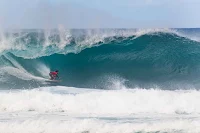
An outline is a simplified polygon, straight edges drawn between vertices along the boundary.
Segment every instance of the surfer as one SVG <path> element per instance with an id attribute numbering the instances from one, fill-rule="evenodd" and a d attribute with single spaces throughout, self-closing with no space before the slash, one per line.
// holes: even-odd
<path id="1" fill-rule="evenodd" d="M 51 76 L 50 80 L 55 80 L 56 78 L 60 78 L 58 76 L 58 72 L 60 71 L 57 70 L 55 71 L 53 71 L 49 73 L 50 78 Z"/>

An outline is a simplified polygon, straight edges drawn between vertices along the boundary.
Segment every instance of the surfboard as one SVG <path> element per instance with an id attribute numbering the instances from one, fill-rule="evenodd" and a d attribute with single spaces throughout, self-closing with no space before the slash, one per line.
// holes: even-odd
<path id="1" fill-rule="evenodd" d="M 54 83 L 61 82 L 61 80 L 52 80 L 48 79 L 47 81 L 46 79 L 46 82 L 50 82 Z"/>

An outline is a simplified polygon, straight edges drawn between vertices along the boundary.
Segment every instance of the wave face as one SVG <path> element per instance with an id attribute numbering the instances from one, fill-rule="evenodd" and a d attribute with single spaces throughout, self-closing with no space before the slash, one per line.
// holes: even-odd
<path id="1" fill-rule="evenodd" d="M 1 54 L 0 59 L 0 80 L 2 88 L 16 88 L 54 85 L 58 84 L 45 82 L 48 77 L 48 73 L 52 70 L 59 69 L 62 82 L 58 85 L 93 88 L 114 89 L 122 88 L 125 86 L 130 88 L 139 87 L 151 88 L 153 86 L 169 89 L 199 87 L 198 81 L 200 73 L 200 44 L 199 40 L 200 34 L 200 29 L 149 29 L 144 30 L 134 29 L 128 30 L 124 29 L 94 30 L 68 30 L 61 29 L 57 30 L 33 30 L 11 31 L 2 33 L 0 39 L 0 50 Z"/>

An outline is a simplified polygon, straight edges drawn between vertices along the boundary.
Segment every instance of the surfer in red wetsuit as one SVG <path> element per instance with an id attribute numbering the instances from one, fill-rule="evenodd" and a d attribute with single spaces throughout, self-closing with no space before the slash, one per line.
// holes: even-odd
<path id="1" fill-rule="evenodd" d="M 55 80 L 56 78 L 60 78 L 58 76 L 58 72 L 60 71 L 57 70 L 55 71 L 53 71 L 49 73 L 49 75 L 51 78 L 51 80 Z"/>

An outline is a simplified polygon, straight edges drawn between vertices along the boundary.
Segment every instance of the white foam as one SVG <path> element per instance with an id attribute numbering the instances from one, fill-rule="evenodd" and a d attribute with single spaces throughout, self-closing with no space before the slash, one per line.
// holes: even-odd
<path id="1" fill-rule="evenodd" d="M 7 38 L 6 36 L 1 30 L 0 33 L 0 53 L 1 53 L 7 50 L 24 50 L 25 48 L 25 47 L 22 43 L 18 43 L 16 46 L 15 42 L 17 38 L 18 37 L 15 37 L 11 34 L 7 35 Z"/>
<path id="2" fill-rule="evenodd" d="M 200 32 L 196 31 L 198 32 L 194 32 L 190 33 L 192 32 L 188 32 L 177 30 L 172 30 L 179 36 L 184 37 L 197 42 L 200 42 Z"/>
<path id="3" fill-rule="evenodd" d="M 152 114 L 196 114 L 200 113 L 200 102 L 199 104 L 200 96 L 200 92 L 195 90 L 187 91 L 173 91 L 151 90 L 115 90 L 93 91 L 88 91 L 83 93 L 79 93 L 75 94 L 70 92 L 74 88 L 60 87 L 55 87 L 55 91 L 57 89 L 67 90 L 65 91 L 67 92 L 62 94 L 49 92 L 49 88 L 48 87 L 41 90 L 29 90 L 16 92 L 4 93 L 0 93 L 0 112 L 9 111 L 7 112 L 16 111 L 26 111 L 33 110 L 39 112 L 43 112 L 47 111 L 51 112 L 64 111 L 68 112 L 68 114 L 81 115 L 104 116 L 110 116 L 108 115 L 117 116 L 125 116 L 129 115 L 145 113 Z"/>
<path id="4" fill-rule="evenodd" d="M 48 80 L 49 76 L 48 74 L 50 73 L 50 68 L 43 63 L 39 62 L 41 63 L 39 63 L 36 65 L 36 69 L 42 76 L 43 77 L 47 78 Z"/>
<path id="5" fill-rule="evenodd" d="M 44 45 L 43 49 L 44 48 L 45 51 L 45 48 L 51 45 L 55 45 L 62 50 L 66 45 L 70 44 L 71 33 L 69 29 L 65 29 L 61 24 L 58 28 L 58 32 L 53 31 L 49 29 L 46 29 L 44 32 L 45 40 Z M 51 41 L 53 40 L 51 38 L 56 35 L 59 35 L 60 42 L 59 43 L 57 42 Z"/>
<path id="6" fill-rule="evenodd" d="M 62 25 L 59 25 L 58 32 L 59 30 L 60 43 L 56 45 L 61 49 L 63 49 L 66 45 L 70 44 L 70 40 L 71 36 L 70 30 L 66 30 Z"/>
<path id="7" fill-rule="evenodd" d="M 32 90 L 16 90 L 0 91 L 0 132 L 7 133 L 24 133 L 29 132 L 36 133 L 40 132 L 47 133 L 64 133 L 68 132 L 75 133 L 89 132 L 110 133 L 114 133 L 150 132 L 187 132 L 196 133 L 200 132 L 199 124 L 200 122 L 200 91 L 194 90 L 190 90 L 168 91 L 151 89 L 151 90 L 140 89 L 128 90 L 101 90 L 67 87 L 58 86 L 56 87 L 43 87 Z"/>
<path id="8" fill-rule="evenodd" d="M 23 80 L 34 80 L 32 79 L 40 81 L 45 81 L 46 79 L 44 78 L 35 76 L 29 73 L 18 68 L 8 66 L 6 67 L 1 67 L 0 72 L 2 75 L 10 75 Z"/>
<path id="9" fill-rule="evenodd" d="M 11 121 L 7 120 L 7 121 L 0 122 L 0 131 L 3 131 L 3 133 L 25 133 L 29 132 L 33 133 L 37 133 L 41 132 L 46 133 L 76 133 L 89 132 L 94 133 L 92 132 L 99 133 L 119 133 L 124 132 L 122 133 L 144 132 L 181 132 L 185 133 L 188 132 L 195 133 L 199 133 L 200 131 L 199 123 L 200 123 L 199 119 L 195 120 L 186 119 L 179 119 L 165 120 L 167 119 L 160 120 L 150 121 L 147 119 L 143 121 L 137 120 L 131 120 L 133 121 L 127 120 L 122 121 L 120 120 L 109 120 L 89 119 L 85 118 L 85 119 L 70 118 L 66 119 L 65 117 L 62 119 L 54 118 L 54 119 L 49 116 L 49 117 L 45 119 L 44 117 L 34 118 L 28 118 L 25 120 L 17 120 Z"/>
<path id="10" fill-rule="evenodd" d="M 25 72 L 28 72 L 20 65 L 22 64 L 20 64 L 14 59 L 9 55 L 7 54 L 5 54 L 4 57 L 11 62 L 13 66 Z"/>
<path id="11" fill-rule="evenodd" d="M 36 70 L 44 77 L 39 77 L 34 75 L 25 70 L 24 67 L 13 58 L 10 55 L 6 54 L 5 53 L 4 58 L 6 58 L 6 60 L 8 60 L 11 65 L 3 66 L 6 64 L 2 64 L 4 65 L 0 67 L 0 81 L 2 82 L 6 82 L 10 80 L 5 77 L 12 76 L 13 76 L 19 79 L 26 80 L 35 80 L 43 82 L 47 79 L 48 79 L 48 74 L 50 71 L 50 70 L 45 64 L 39 63 L 36 65 Z"/>

